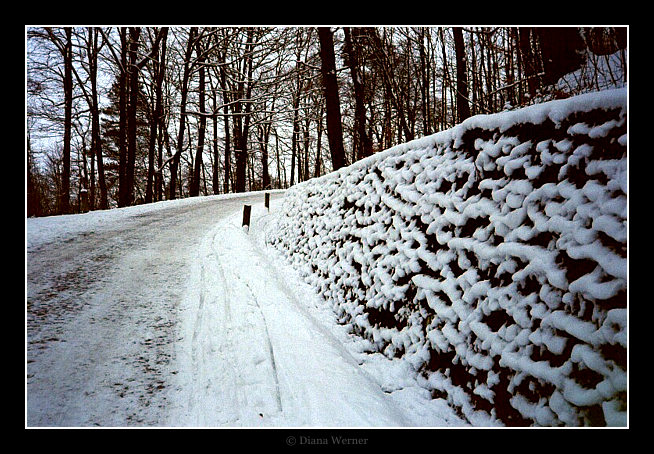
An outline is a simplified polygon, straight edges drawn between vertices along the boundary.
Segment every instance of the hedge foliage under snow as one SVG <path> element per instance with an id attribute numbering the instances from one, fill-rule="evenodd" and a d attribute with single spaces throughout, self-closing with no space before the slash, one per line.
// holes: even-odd
<path id="1" fill-rule="evenodd" d="M 270 243 L 283 252 L 327 301 L 331 302 L 341 322 L 350 326 L 353 332 L 368 339 L 378 352 L 410 363 L 422 383 L 436 397 L 445 398 L 472 423 L 489 419 L 508 425 L 626 425 L 627 355 L 627 90 L 623 89 L 589 94 L 498 114 L 472 117 L 454 128 L 386 150 L 331 174 L 289 188 Z"/>

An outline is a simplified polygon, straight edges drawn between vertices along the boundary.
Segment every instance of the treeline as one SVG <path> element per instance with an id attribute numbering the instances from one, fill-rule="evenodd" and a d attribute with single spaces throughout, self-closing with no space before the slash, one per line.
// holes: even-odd
<path id="1" fill-rule="evenodd" d="M 497 112 L 544 100 L 626 84 L 627 32 L 625 28 L 531 27 L 466 27 L 444 28 L 411 27 L 27 27 L 26 32 L 26 80 L 27 216 L 38 216 L 133 205 L 183 197 L 285 187 L 331 171 L 396 144 L 451 127 L 473 114 Z"/>

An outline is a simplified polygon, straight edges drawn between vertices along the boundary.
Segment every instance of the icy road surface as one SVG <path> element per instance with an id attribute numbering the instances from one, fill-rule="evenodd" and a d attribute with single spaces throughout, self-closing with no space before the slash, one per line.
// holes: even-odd
<path id="1" fill-rule="evenodd" d="M 251 193 L 245 196 L 216 196 L 182 200 L 85 214 L 26 220 L 26 426 L 84 426 L 299 427 L 438 426 L 465 425 L 441 400 L 431 400 L 428 392 L 417 386 L 405 364 L 365 352 L 365 343 L 336 323 L 332 311 L 265 243 L 265 231 L 275 216 L 263 208 L 263 193 Z M 240 226 L 242 204 L 253 204 L 252 225 L 248 233 Z M 272 213 L 279 202 L 280 193 L 273 193 Z"/>

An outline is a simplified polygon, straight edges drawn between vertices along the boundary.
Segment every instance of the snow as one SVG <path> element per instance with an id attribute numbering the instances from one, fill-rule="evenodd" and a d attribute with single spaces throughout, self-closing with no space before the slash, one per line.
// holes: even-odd
<path id="1" fill-rule="evenodd" d="M 263 207 L 263 194 L 257 192 L 236 196 L 212 196 L 76 215 L 26 220 L 28 284 L 27 363 L 27 426 L 98 426 L 235 427 L 435 427 L 467 425 L 443 399 L 434 399 L 407 370 L 407 365 L 370 352 L 368 342 L 344 330 L 329 307 L 265 241 L 280 204 L 273 198 L 270 212 Z M 62 269 L 63 277 L 45 269 L 65 258 L 64 264 L 92 281 L 85 285 L 72 278 L 73 271 Z M 250 229 L 241 226 L 243 203 L 252 204 Z M 67 308 L 61 313 L 41 313 L 54 299 Z M 91 268 L 98 266 L 109 276 L 99 279 Z M 81 300 L 79 307 L 67 307 L 72 300 Z M 56 296 L 40 290 L 58 288 Z"/>
<path id="2" fill-rule="evenodd" d="M 199 240 L 219 218 L 241 208 L 244 198 L 218 196 L 82 214 L 26 220 L 26 424 L 33 426 L 144 426 L 161 424 L 172 396 L 168 396 L 170 378 L 178 371 L 174 360 L 175 330 L 182 315 L 177 309 L 189 277 L 188 265 Z"/>
<path id="3" fill-rule="evenodd" d="M 188 392 L 188 404 L 180 406 L 168 421 L 170 425 L 213 426 L 365 426 L 448 425 L 448 419 L 436 413 L 421 419 L 399 410 L 405 403 L 404 394 L 410 397 L 411 387 L 419 388 L 402 369 L 397 370 L 386 358 L 366 359 L 357 349 L 358 339 L 343 332 L 320 299 L 279 258 L 265 253 L 265 225 L 270 217 L 262 206 L 254 206 L 252 214 L 254 220 L 248 232 L 241 227 L 238 214 L 217 224 L 202 243 L 192 276 L 191 291 L 184 301 L 184 312 L 201 314 L 201 318 L 186 317 L 182 337 L 188 341 L 181 344 L 179 357 L 188 368 L 179 372 L 180 388 Z M 430 400 L 420 393 L 414 396 L 425 408 Z M 235 384 L 239 391 L 235 396 L 226 383 Z M 276 200 L 271 210 L 278 209 Z M 395 397 L 396 390 L 404 391 Z M 382 362 L 390 364 L 381 368 Z"/>
<path id="4" fill-rule="evenodd" d="M 326 176 L 296 185 L 286 193 L 281 214 L 268 240 L 285 255 L 313 288 L 329 301 L 343 326 L 369 340 L 374 351 L 392 360 L 406 362 L 416 377 L 435 395 L 444 395 L 471 423 L 510 424 L 518 420 L 537 425 L 567 425 L 626 424 L 626 319 L 613 324 L 611 312 L 626 310 L 627 266 L 627 211 L 626 88 L 582 95 L 498 114 L 472 117 L 454 128 L 386 150 Z M 478 409 L 479 398 L 488 403 L 489 413 Z M 515 395 L 498 398 L 506 393 L 497 387 L 508 389 Z M 484 384 L 491 372 L 496 381 Z"/>

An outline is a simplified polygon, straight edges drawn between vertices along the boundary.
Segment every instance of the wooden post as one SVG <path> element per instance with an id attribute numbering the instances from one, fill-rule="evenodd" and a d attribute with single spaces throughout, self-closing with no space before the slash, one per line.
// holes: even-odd
<path id="1" fill-rule="evenodd" d="M 82 188 L 79 193 L 80 201 L 80 213 L 84 213 L 88 212 L 88 205 L 89 207 L 88 198 L 88 191 L 84 188 Z"/>
<path id="2" fill-rule="evenodd" d="M 251 207 L 250 205 L 244 205 L 242 226 L 247 226 L 249 232 L 250 219 Z"/>
<path id="3" fill-rule="evenodd" d="M 270 195 L 269 193 L 265 193 L 265 207 L 270 211 L 269 203 L 270 201 Z"/>

